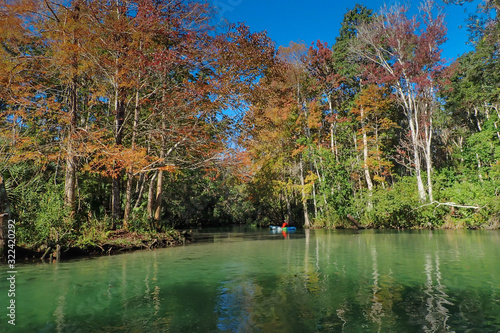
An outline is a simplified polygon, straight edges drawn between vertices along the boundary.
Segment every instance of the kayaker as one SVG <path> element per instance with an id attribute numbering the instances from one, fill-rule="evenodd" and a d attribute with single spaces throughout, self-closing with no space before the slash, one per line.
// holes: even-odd
<path id="1" fill-rule="evenodd" d="M 282 228 L 288 227 L 289 225 L 287 221 L 285 220 L 282 225 Z"/>

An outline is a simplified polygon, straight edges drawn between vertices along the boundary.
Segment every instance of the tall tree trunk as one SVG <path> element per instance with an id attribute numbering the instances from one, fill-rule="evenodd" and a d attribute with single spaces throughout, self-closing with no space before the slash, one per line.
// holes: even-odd
<path id="1" fill-rule="evenodd" d="M 330 140 L 331 150 L 335 157 L 337 162 L 338 162 L 338 154 L 336 142 L 336 124 L 331 123 L 330 126 Z M 331 100 L 331 96 L 328 96 L 328 103 L 330 112 L 333 112 L 332 102 Z M 335 118 L 337 117 L 336 115 Z"/>
<path id="2" fill-rule="evenodd" d="M 378 171 L 377 172 L 378 176 L 382 178 L 382 174 L 383 175 L 381 166 L 382 164 L 381 150 L 379 140 L 378 130 L 378 126 L 375 126 L 375 139 L 376 149 L 377 159 L 379 163 Z M 382 188 L 385 189 L 385 178 L 384 176 L 384 181 L 381 182 Z"/>
<path id="3" fill-rule="evenodd" d="M 479 117 L 479 112 L 477 107 L 476 106 L 472 107 L 474 108 L 474 115 L 476 120 L 476 124 L 479 131 L 480 132 L 482 131 L 482 127 L 481 124 Z"/>
<path id="4" fill-rule="evenodd" d="M 463 163 L 464 163 L 463 145 L 464 136 L 459 136 L 458 139 L 458 141 L 455 141 L 455 143 L 460 150 L 460 162 Z"/>
<path id="5" fill-rule="evenodd" d="M 123 128 L 125 116 L 125 102 L 124 104 L 122 93 L 119 87 L 116 87 L 115 92 L 115 143 L 117 147 L 122 146 L 123 136 Z M 113 220 L 117 221 L 122 218 L 121 195 L 121 188 L 122 172 L 115 167 L 113 174 L 112 187 L 112 216 Z"/>
<path id="6" fill-rule="evenodd" d="M 285 196 L 287 208 L 287 214 L 288 218 L 287 219 L 288 223 L 291 223 L 292 221 L 292 214 L 291 199 L 291 195 L 290 197 L 285 189 Z"/>
<path id="7" fill-rule="evenodd" d="M 432 176 L 432 162 L 430 158 L 426 158 L 426 163 L 427 179 L 428 193 L 429 201 L 432 202 L 433 200 L 433 195 Z"/>
<path id="8" fill-rule="evenodd" d="M 425 133 L 424 143 L 425 151 L 424 156 L 426 160 L 427 184 L 428 188 L 428 192 L 429 202 L 433 202 L 433 197 L 432 174 L 432 153 L 431 149 L 432 145 L 433 127 L 433 117 L 432 119 L 433 111 L 438 108 L 435 104 L 434 94 L 434 90 L 431 86 L 430 91 L 430 99 L 431 101 L 424 110 L 425 110 L 425 117 L 426 121 L 424 123 L 424 135 Z"/>
<path id="9" fill-rule="evenodd" d="M 413 87 L 407 87 L 406 92 L 401 83 L 397 83 L 397 88 L 398 94 L 403 104 L 404 113 L 407 118 L 410 129 L 410 134 L 413 157 L 413 160 L 417 185 L 418 194 L 421 202 L 425 202 L 427 198 L 427 195 L 423 184 L 421 172 L 421 158 L 419 148 L 419 120 L 420 116 L 419 114 L 420 110 L 415 96 L 413 91 Z M 405 75 L 406 84 L 409 85 L 409 80 Z"/>
<path id="10" fill-rule="evenodd" d="M 302 158 L 299 163 L 300 169 L 300 181 L 302 186 L 301 187 L 302 200 L 304 215 L 304 224 L 305 228 L 310 226 L 310 222 L 309 218 L 307 200 L 305 192 L 305 188 L 304 171 Z"/>
<path id="11" fill-rule="evenodd" d="M 332 152 L 334 153 L 335 159 L 338 164 L 339 160 L 339 156 L 336 138 L 336 124 L 331 124 L 330 129 L 331 142 Z"/>
<path id="12" fill-rule="evenodd" d="M 318 216 L 318 210 L 317 199 L 316 197 L 318 193 L 318 190 L 316 184 L 316 180 L 313 184 L 313 197 L 315 217 L 316 219 Z M 314 154 L 312 159 L 313 165 L 317 178 L 318 183 L 321 185 L 322 181 L 321 174 L 320 175 L 317 159 L 316 154 Z M 319 205 L 320 210 L 322 214 L 323 212 L 321 205 Z"/>
<path id="13" fill-rule="evenodd" d="M 126 231 L 128 229 L 129 219 L 131 209 L 132 193 L 132 188 L 134 176 L 133 171 L 132 165 L 128 168 L 127 173 L 126 196 L 124 215 L 123 223 L 123 227 Z M 134 152 L 136 148 L 136 143 L 137 129 L 139 121 L 139 88 L 137 88 L 136 93 L 135 99 L 134 114 L 134 120 L 132 130 L 132 137 L 131 148 Z M 140 82 L 140 75 L 139 80 Z"/>
<path id="14" fill-rule="evenodd" d="M 145 186 L 145 178 L 144 173 L 141 173 L 138 183 L 137 182 L 138 188 L 136 188 L 137 197 L 136 201 L 132 210 L 132 218 L 134 218 L 135 217 L 134 210 L 139 207 L 140 204 L 142 199 L 143 193 Z"/>
<path id="15" fill-rule="evenodd" d="M 73 150 L 72 143 L 69 142 L 67 147 L 68 150 L 66 160 L 65 183 L 65 204 L 68 208 L 70 213 L 70 217 L 73 217 L 75 215 L 76 191 L 76 179 L 77 159 L 75 155 Z M 68 138 L 70 142 L 72 140 Z"/>
<path id="16" fill-rule="evenodd" d="M 421 161 L 419 149 L 419 148 L 415 138 L 412 143 L 413 153 L 415 168 L 415 174 L 417 181 L 417 186 L 419 197 L 422 202 L 426 201 L 427 197 L 423 183 L 421 172 Z"/>
<path id="17" fill-rule="evenodd" d="M 68 107 L 70 123 L 69 124 L 66 148 L 67 152 L 66 157 L 65 184 L 64 189 L 64 202 L 67 209 L 69 209 L 70 217 L 73 220 L 76 210 L 76 199 L 77 167 L 78 160 L 74 142 L 78 121 L 79 114 L 78 105 L 78 84 L 79 58 L 80 56 L 78 51 L 72 51 L 69 72 L 71 82 L 68 87 L 67 105 Z M 75 23 L 79 23 L 80 13 L 80 8 L 76 5 L 73 9 L 72 18 Z M 73 31 L 70 43 L 73 48 L 78 48 L 79 41 L 75 31 Z"/>
<path id="18" fill-rule="evenodd" d="M 428 127 L 426 127 L 425 132 L 426 136 L 425 141 L 425 154 L 424 154 L 426 162 L 427 181 L 428 191 L 429 201 L 432 202 L 433 200 L 432 174 L 432 158 L 431 151 L 432 129 L 431 125 Z"/>
<path id="19" fill-rule="evenodd" d="M 155 209 L 154 218 L 156 227 L 159 227 L 160 223 L 162 206 L 163 190 L 163 171 L 159 169 L 158 174 L 155 204 Z"/>
<path id="20" fill-rule="evenodd" d="M 411 95 L 408 99 L 408 104 L 406 107 L 407 118 L 410 126 L 411 142 L 413 153 L 415 173 L 417 184 L 418 194 L 421 202 L 426 202 L 427 196 L 423 183 L 421 172 L 421 158 L 419 148 L 419 111 L 415 100 Z"/>
<path id="21" fill-rule="evenodd" d="M 111 208 L 112 210 L 111 214 L 114 220 L 118 220 L 121 219 L 122 212 L 121 199 L 121 182 L 122 178 L 121 171 L 118 171 L 115 165 L 115 171 L 113 175 L 112 190 L 111 188 L 112 194 L 112 201 L 111 199 L 112 204 Z M 122 145 L 122 137 L 123 113 L 121 105 L 118 109 L 119 114 L 117 114 L 116 123 L 117 133 L 115 138 L 115 142 L 117 146 Z"/>
<path id="22" fill-rule="evenodd" d="M 316 186 L 314 182 L 313 185 L 313 190 L 312 188 L 313 194 L 313 200 L 314 214 L 314 218 L 317 219 L 318 215 L 317 201 L 316 198 Z"/>
<path id="23" fill-rule="evenodd" d="M 154 218 L 156 226 L 158 227 L 161 217 L 162 204 L 163 192 L 163 170 L 159 170 L 158 172 L 157 187 L 155 205 L 155 211 Z M 161 126 L 162 130 L 162 140 L 160 150 L 160 158 L 162 161 L 165 157 L 165 147 L 166 143 L 164 134 L 166 130 L 166 124 L 165 117 L 166 116 L 162 115 L 162 122 Z"/>
<path id="24" fill-rule="evenodd" d="M 496 130 L 496 133 L 499 140 L 500 142 L 500 133 L 498 124 L 498 120 L 500 120 L 500 111 L 498 106 L 497 105 L 493 105 L 493 109 L 496 111 L 497 117 L 497 121 L 496 121 L 493 123 Z"/>
<path id="25" fill-rule="evenodd" d="M 66 158 L 65 184 L 65 206 L 69 208 L 70 217 L 73 217 L 75 213 L 76 191 L 76 156 L 74 156 L 74 152 L 72 150 L 71 144 L 69 144 L 68 156 Z"/>
<path id="26" fill-rule="evenodd" d="M 321 189 L 322 187 L 323 179 L 321 175 L 317 160 L 316 155 L 315 155 L 313 160 L 314 166 L 320 187 Z M 323 205 L 319 204 L 318 207 L 322 215 L 324 212 Z M 325 203 L 325 208 L 326 206 L 326 202 L 325 195 L 326 194 L 322 193 L 322 197 Z M 320 165 L 322 165 L 322 159 L 319 155 Z M 314 190 L 317 195 L 317 188 L 315 184 L 314 189 Z M 315 202 L 315 210 L 316 208 L 316 200 Z M 317 216 L 317 210 L 316 212 L 316 218 Z M 320 199 L 319 199 L 320 201 L 322 200 Z"/>
<path id="27" fill-rule="evenodd" d="M 156 198 L 155 193 L 155 181 L 158 174 L 158 170 L 152 177 L 150 181 L 148 195 L 148 203 L 147 207 L 148 219 L 152 222 L 153 220 L 155 208 L 155 202 Z"/>
<path id="28" fill-rule="evenodd" d="M 334 137 L 334 126 L 332 123 L 330 126 L 330 138 L 331 152 L 335 155 Z"/>
<path id="29" fill-rule="evenodd" d="M 475 152 L 477 162 L 478 170 L 478 175 L 480 182 L 483 182 L 483 178 L 481 172 L 482 165 L 481 162 L 479 155 L 476 153 Z"/>
<path id="30" fill-rule="evenodd" d="M 133 181 L 134 177 L 133 173 L 130 169 L 127 173 L 127 180 L 125 192 L 126 197 L 123 221 L 123 228 L 124 230 L 128 230 L 131 210 L 132 190 Z"/>
<path id="31" fill-rule="evenodd" d="M 112 217 L 115 222 L 121 219 L 121 175 L 117 174 L 112 178 Z M 114 227 L 114 221 L 113 223 L 113 229 Z"/>
<path id="32" fill-rule="evenodd" d="M 366 125 L 364 119 L 365 115 L 364 114 L 364 109 L 362 106 L 360 109 L 360 115 L 362 120 L 361 122 L 362 130 L 363 152 L 363 168 L 366 182 L 369 193 L 369 200 L 367 204 L 367 207 L 369 210 L 372 209 L 372 204 L 371 199 L 372 195 L 373 185 L 370 173 L 368 162 L 368 146 L 366 130 Z"/>
<path id="33" fill-rule="evenodd" d="M 64 189 L 65 195 L 65 206 L 70 210 L 70 218 L 73 218 L 75 214 L 76 188 L 77 156 L 74 147 L 74 136 L 76 131 L 78 116 L 77 91 L 77 86 L 76 77 L 73 77 L 73 79 L 69 89 L 69 102 L 70 120 L 67 141 L 67 146 L 65 178 L 65 185 Z"/>
<path id="34" fill-rule="evenodd" d="M 373 183 L 371 177 L 369 168 L 368 163 L 368 146 L 366 130 L 363 129 L 362 139 L 363 143 L 363 167 L 366 181 L 368 190 L 372 192 L 373 187 Z M 363 111 L 361 111 L 361 114 L 363 118 Z M 364 123 L 362 126 L 364 127 Z"/>

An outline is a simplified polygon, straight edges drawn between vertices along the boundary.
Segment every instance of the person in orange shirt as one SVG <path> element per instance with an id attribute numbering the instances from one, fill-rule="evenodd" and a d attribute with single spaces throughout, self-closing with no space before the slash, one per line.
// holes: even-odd
<path id="1" fill-rule="evenodd" d="M 287 221 L 285 220 L 282 225 L 282 228 L 288 227 L 289 225 Z"/>

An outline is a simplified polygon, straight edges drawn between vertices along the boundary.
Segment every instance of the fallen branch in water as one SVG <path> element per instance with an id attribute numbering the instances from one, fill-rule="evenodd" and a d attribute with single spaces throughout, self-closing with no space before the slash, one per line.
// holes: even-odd
<path id="1" fill-rule="evenodd" d="M 436 204 L 436 208 L 440 206 L 446 206 L 458 208 L 474 209 L 478 210 L 483 208 L 487 206 L 485 205 L 481 207 L 480 206 L 464 205 L 460 205 L 453 202 L 449 202 L 443 203 L 436 201 L 432 201 L 431 203 L 425 204 L 420 206 L 415 209 L 418 209 L 427 206 Z"/>
<path id="2" fill-rule="evenodd" d="M 43 261 L 45 257 L 51 249 L 51 247 L 48 247 L 45 252 L 41 258 L 42 262 Z"/>
<path id="3" fill-rule="evenodd" d="M 348 213 L 347 217 L 357 228 L 358 229 L 366 229 L 363 226 L 358 223 L 354 217 L 349 214 Z"/>

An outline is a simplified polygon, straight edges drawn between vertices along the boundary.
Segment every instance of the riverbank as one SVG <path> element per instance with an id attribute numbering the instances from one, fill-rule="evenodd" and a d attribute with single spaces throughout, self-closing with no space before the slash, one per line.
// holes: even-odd
<path id="1" fill-rule="evenodd" d="M 25 246 L 16 246 L 16 258 L 17 262 L 31 262 L 61 260 L 67 260 L 76 258 L 118 254 L 138 250 L 152 250 L 158 248 L 166 248 L 184 245 L 193 242 L 192 233 L 189 231 L 184 231 L 172 230 L 168 232 L 150 233 L 145 233 L 131 232 L 123 230 L 110 231 L 105 239 L 90 241 L 73 245 L 71 243 L 67 246 L 54 247 L 43 245 L 36 248 Z"/>
<path id="2" fill-rule="evenodd" d="M 112 255 L 140 250 L 151 250 L 159 248 L 166 248 L 185 245 L 196 241 L 191 230 L 178 230 L 172 229 L 166 232 L 132 232 L 121 229 L 107 232 L 105 237 L 97 237 L 83 241 L 82 240 L 68 243 L 66 246 L 55 247 L 43 245 L 37 247 L 24 245 L 16 246 L 16 260 L 19 262 L 30 262 L 68 260 L 86 257 L 90 257 L 106 255 Z M 436 230 L 457 229 L 480 230 L 496 230 L 500 229 L 500 223 L 480 226 L 473 226 L 464 224 L 446 223 L 438 227 L 429 224 L 410 227 L 392 226 L 377 226 L 373 224 L 366 225 L 361 223 L 353 217 L 349 215 L 347 219 L 348 223 L 336 226 L 326 226 L 319 223 L 311 225 L 308 229 L 342 229 L 365 230 L 410 230 L 421 229 Z M 261 226 L 258 228 L 267 229 L 267 226 Z M 0 257 L 0 261 L 5 261 L 5 258 Z"/>

